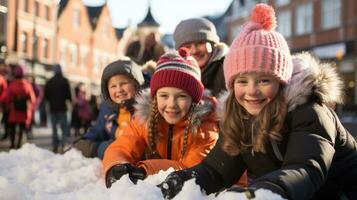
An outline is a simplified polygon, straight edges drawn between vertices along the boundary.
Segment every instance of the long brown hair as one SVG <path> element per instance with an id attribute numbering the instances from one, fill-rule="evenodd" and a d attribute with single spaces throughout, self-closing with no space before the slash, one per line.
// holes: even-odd
<path id="1" fill-rule="evenodd" d="M 265 145 L 268 140 L 282 141 L 281 133 L 287 109 L 282 87 L 281 87 L 274 99 L 265 106 L 256 117 L 252 116 L 236 101 L 233 90 L 229 95 L 225 103 L 225 114 L 221 123 L 221 127 L 223 136 L 223 140 L 222 147 L 224 151 L 231 155 L 236 155 L 243 151 L 250 149 L 256 152 L 265 152 Z"/>
<path id="2" fill-rule="evenodd" d="M 149 145 L 146 151 L 146 157 L 147 159 L 160 158 L 160 156 L 156 149 L 156 145 L 155 141 L 157 132 L 157 125 L 158 121 L 161 116 L 158 110 L 156 96 L 153 99 L 152 103 L 152 107 L 150 115 L 148 122 L 148 139 Z M 180 159 L 182 159 L 186 153 L 188 140 L 188 136 L 190 129 L 192 132 L 193 125 L 193 121 L 192 117 L 195 112 L 197 105 L 195 102 L 192 102 L 189 110 L 187 114 L 187 120 L 188 122 L 186 127 L 185 128 L 183 138 L 184 136 L 184 139 L 183 146 L 181 150 L 181 155 Z"/>

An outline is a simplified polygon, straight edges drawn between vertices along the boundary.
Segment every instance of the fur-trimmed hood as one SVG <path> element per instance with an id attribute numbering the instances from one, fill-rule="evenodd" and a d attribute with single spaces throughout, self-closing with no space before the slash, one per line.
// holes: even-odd
<path id="1" fill-rule="evenodd" d="M 211 97 L 211 94 L 209 90 L 205 90 L 201 101 L 196 108 L 194 114 L 193 112 L 192 120 L 193 128 L 200 126 L 201 122 L 202 119 L 207 116 L 215 112 L 216 107 L 217 103 L 215 99 Z M 141 123 L 145 123 L 148 121 L 152 107 L 152 99 L 149 88 L 142 90 L 136 97 L 136 102 L 137 102 L 134 106 L 136 110 L 134 115 L 135 117 L 139 117 Z"/>
<path id="2" fill-rule="evenodd" d="M 284 93 L 288 107 L 288 111 L 292 111 L 299 105 L 306 103 L 313 94 L 322 103 L 331 105 L 343 103 L 343 82 L 337 72 L 335 67 L 330 63 L 323 63 L 316 59 L 310 54 L 306 52 L 299 53 L 292 56 L 293 68 L 293 73 L 290 81 L 284 89 Z M 218 99 L 217 114 L 219 119 L 223 119 L 225 111 L 225 102 L 230 92 L 224 92 Z"/>
<path id="3" fill-rule="evenodd" d="M 341 79 L 332 63 L 323 63 L 316 59 L 310 54 L 306 52 L 292 55 L 293 68 L 293 72 L 292 77 L 289 83 L 285 89 L 285 95 L 288 106 L 288 111 L 292 111 L 299 105 L 306 103 L 311 95 L 313 95 L 317 97 L 321 103 L 331 105 L 343 103 L 343 82 Z"/>
<path id="4" fill-rule="evenodd" d="M 221 43 L 214 44 L 214 46 L 212 54 L 206 65 L 207 66 L 212 63 L 221 59 L 228 53 L 229 49 L 229 48 L 226 44 L 221 42 Z"/>

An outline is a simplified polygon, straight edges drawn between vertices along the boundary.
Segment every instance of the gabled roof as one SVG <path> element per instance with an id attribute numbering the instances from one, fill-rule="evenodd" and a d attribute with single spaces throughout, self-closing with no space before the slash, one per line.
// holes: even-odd
<path id="1" fill-rule="evenodd" d="M 123 38 L 122 37 L 124 33 L 127 28 L 115 28 L 115 31 L 117 39 Z"/>
<path id="2" fill-rule="evenodd" d="M 104 4 L 100 6 L 97 6 L 93 7 L 87 6 L 86 7 L 89 17 L 90 23 L 92 27 L 93 31 L 95 29 L 100 15 L 102 10 L 103 10 L 103 8 L 105 4 Z"/>
<path id="3" fill-rule="evenodd" d="M 69 1 L 70 0 L 60 0 L 58 10 L 57 17 L 59 17 L 62 13 L 66 6 Z"/>
<path id="4" fill-rule="evenodd" d="M 147 15 L 146 16 L 143 21 L 138 24 L 138 27 L 152 26 L 157 27 L 161 25 L 156 21 L 152 15 L 151 11 L 151 7 L 149 6 Z"/>

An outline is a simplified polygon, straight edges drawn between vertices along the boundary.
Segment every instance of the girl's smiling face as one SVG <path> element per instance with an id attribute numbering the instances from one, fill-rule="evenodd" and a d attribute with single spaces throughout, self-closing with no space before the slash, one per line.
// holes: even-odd
<path id="1" fill-rule="evenodd" d="M 234 89 L 235 97 L 239 104 L 245 108 L 247 112 L 254 116 L 258 115 L 265 105 L 267 105 L 276 96 L 278 92 L 280 87 L 280 83 L 278 79 L 272 75 L 261 73 L 257 73 L 253 72 L 251 73 L 246 73 L 238 75 L 234 80 Z"/>
<path id="2" fill-rule="evenodd" d="M 189 111 L 190 107 L 192 103 L 192 99 L 190 95 L 185 91 L 181 89 L 173 87 L 164 87 L 157 90 L 156 97 L 157 102 L 158 110 L 162 117 L 170 124 L 175 124 L 185 117 Z"/>

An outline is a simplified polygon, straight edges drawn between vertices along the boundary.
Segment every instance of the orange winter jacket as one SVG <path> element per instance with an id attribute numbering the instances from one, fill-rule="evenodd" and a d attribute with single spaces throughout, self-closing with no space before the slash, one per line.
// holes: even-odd
<path id="1" fill-rule="evenodd" d="M 195 132 L 190 131 L 189 134 L 186 153 L 181 159 L 181 150 L 183 146 L 183 140 L 184 130 L 188 123 L 187 120 L 183 120 L 173 126 L 172 142 L 171 149 L 171 160 L 166 159 L 168 156 L 168 139 L 169 125 L 164 119 L 160 118 L 157 127 L 157 134 L 155 139 L 156 149 L 162 159 L 152 159 L 140 161 L 148 145 L 148 131 L 147 122 L 148 116 L 143 116 L 143 113 L 150 113 L 140 109 L 150 109 L 150 101 L 145 100 L 138 98 L 137 101 L 139 106 L 136 106 L 136 113 L 134 118 L 119 137 L 107 148 L 103 160 L 103 167 L 105 175 L 113 165 L 123 163 L 130 163 L 141 167 L 145 169 L 148 175 L 157 173 L 161 170 L 166 170 L 171 167 L 176 170 L 190 167 L 199 163 L 209 152 L 214 146 L 218 138 L 219 129 L 218 128 L 218 122 L 215 113 L 215 109 L 216 103 L 215 99 L 206 97 L 204 103 L 199 105 L 200 107 L 193 117 Z"/>

